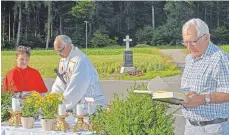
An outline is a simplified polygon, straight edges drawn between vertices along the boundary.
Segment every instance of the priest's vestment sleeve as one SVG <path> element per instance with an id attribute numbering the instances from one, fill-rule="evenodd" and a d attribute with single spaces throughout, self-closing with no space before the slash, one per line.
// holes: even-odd
<path id="1" fill-rule="evenodd" d="M 63 93 L 66 88 L 66 86 L 61 79 L 57 76 L 53 85 L 52 86 L 52 91 L 50 92 L 57 93 Z M 59 71 L 61 71 L 61 61 L 60 59 L 59 66 Z"/>
<path id="2" fill-rule="evenodd" d="M 52 91 L 50 92 L 55 93 L 63 93 L 66 87 L 66 86 L 58 76 L 57 76 L 53 85 L 52 86 Z"/>

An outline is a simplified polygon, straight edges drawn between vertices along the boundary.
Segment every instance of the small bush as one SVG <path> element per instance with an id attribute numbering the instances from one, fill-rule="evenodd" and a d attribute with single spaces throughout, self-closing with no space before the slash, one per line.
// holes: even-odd
<path id="1" fill-rule="evenodd" d="M 159 26 L 158 28 L 154 30 L 152 39 L 150 43 L 150 44 L 155 45 L 167 45 L 172 39 L 172 38 L 169 32 L 168 33 L 168 29 L 167 25 L 162 25 L 164 26 Z"/>
<path id="2" fill-rule="evenodd" d="M 100 32 L 98 29 L 93 35 L 94 35 L 93 39 L 90 41 L 90 45 L 91 43 L 94 48 L 99 47 L 116 46 L 117 44 L 117 40 L 119 39 L 115 38 L 114 40 L 109 38 L 109 36 Z"/>
<path id="3" fill-rule="evenodd" d="M 146 26 L 142 29 L 137 30 L 136 34 L 135 34 L 137 41 L 138 44 L 150 44 L 150 42 L 153 36 L 153 30 L 151 26 Z"/>
<path id="4" fill-rule="evenodd" d="M 104 109 L 100 106 L 97 110 L 90 118 L 93 124 L 93 129 L 99 132 L 99 134 L 106 135 L 173 135 L 173 127 L 172 127 L 174 120 L 173 116 L 169 114 L 168 116 L 166 113 L 168 108 L 167 104 L 155 101 L 153 101 L 150 95 L 140 94 L 133 93 L 133 90 L 138 89 L 147 89 L 143 83 L 142 85 L 135 85 L 128 90 L 129 97 L 126 98 L 120 97 L 116 94 L 112 103 L 110 107 L 109 112 Z"/>

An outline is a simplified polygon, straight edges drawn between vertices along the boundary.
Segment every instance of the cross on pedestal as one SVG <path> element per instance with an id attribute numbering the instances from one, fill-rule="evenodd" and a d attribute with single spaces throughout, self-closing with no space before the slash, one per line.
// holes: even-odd
<path id="1" fill-rule="evenodd" d="M 126 50 L 129 50 L 129 42 L 133 40 L 129 38 L 129 35 L 128 35 L 125 37 L 127 38 L 122 40 L 126 42 Z"/>
<path id="2" fill-rule="evenodd" d="M 133 65 L 133 53 L 130 49 L 129 46 L 129 42 L 133 40 L 129 38 L 129 35 L 128 35 L 125 37 L 127 38 L 122 40 L 126 42 L 126 50 L 124 51 L 123 58 L 124 63 L 123 64 L 121 68 L 121 69 L 120 73 L 122 74 L 126 72 L 131 71 L 135 69 Z"/>

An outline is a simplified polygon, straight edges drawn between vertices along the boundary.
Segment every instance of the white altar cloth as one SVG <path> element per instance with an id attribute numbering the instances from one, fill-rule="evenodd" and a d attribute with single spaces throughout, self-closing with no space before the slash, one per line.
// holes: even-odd
<path id="1" fill-rule="evenodd" d="M 40 120 L 36 120 L 34 124 L 34 128 L 30 129 L 26 129 L 24 128 L 20 125 L 17 127 L 12 126 L 8 126 L 8 122 L 2 122 L 1 127 L 1 135 L 92 135 L 92 132 L 88 131 L 74 132 L 73 133 L 72 128 L 76 122 L 75 123 L 75 118 L 72 116 L 68 116 L 70 117 L 66 118 L 67 123 L 69 123 L 70 127 L 70 129 L 65 132 L 59 131 L 44 131 L 41 127 Z"/>

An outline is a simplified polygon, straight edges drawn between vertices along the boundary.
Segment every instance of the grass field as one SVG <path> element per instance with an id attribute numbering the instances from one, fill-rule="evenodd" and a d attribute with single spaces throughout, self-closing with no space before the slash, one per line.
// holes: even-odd
<path id="1" fill-rule="evenodd" d="M 141 70 L 146 74 L 143 76 L 129 76 L 125 74 L 123 75 L 119 74 L 121 67 L 123 63 L 123 54 L 124 48 L 106 48 L 104 49 L 88 49 L 87 54 L 90 59 L 95 66 L 100 76 L 100 79 L 110 79 L 135 80 L 150 79 L 158 75 L 163 76 L 161 77 L 175 75 L 181 73 L 181 71 L 174 64 L 170 64 L 170 58 L 161 55 L 159 49 L 153 48 L 132 48 L 133 51 L 134 65 L 136 68 Z M 48 78 L 52 78 L 56 77 L 55 72 L 54 74 L 53 69 L 57 67 L 60 57 L 52 50 L 32 50 L 31 59 L 29 65 L 34 68 L 38 69 L 43 77 Z M 15 56 L 15 51 L 1 51 L 2 59 L 2 76 L 5 76 L 7 72 L 11 69 L 16 65 Z M 84 53 L 87 51 L 83 49 Z"/>
<path id="2" fill-rule="evenodd" d="M 87 50 L 83 49 L 81 50 L 86 53 L 92 62 L 95 66 L 100 76 L 100 79 L 135 80 L 150 79 L 158 75 L 163 77 L 168 76 L 175 75 L 181 73 L 181 72 L 175 65 L 170 63 L 171 58 L 162 56 L 158 48 L 165 49 L 171 49 L 182 48 L 180 47 L 171 46 L 169 47 L 165 46 L 163 47 L 153 48 L 149 47 L 141 48 L 132 48 L 133 51 L 134 65 L 136 68 L 141 70 L 146 74 L 143 76 L 131 76 L 118 74 L 123 63 L 123 55 L 124 47 L 105 48 L 101 49 L 95 48 L 97 49 L 91 48 Z M 54 68 L 58 67 L 58 63 L 60 58 L 53 50 L 32 50 L 31 60 L 29 65 L 34 68 L 38 69 L 43 77 L 48 78 L 52 78 L 57 77 L 53 71 Z M 2 73 L 1 71 L 2 76 L 5 76 L 7 72 L 11 69 L 16 65 L 15 56 L 15 51 L 1 51 L 2 59 L 1 63 L 2 67 Z M 225 46 L 220 46 L 222 49 L 229 53 L 229 45 L 223 45 Z"/>

